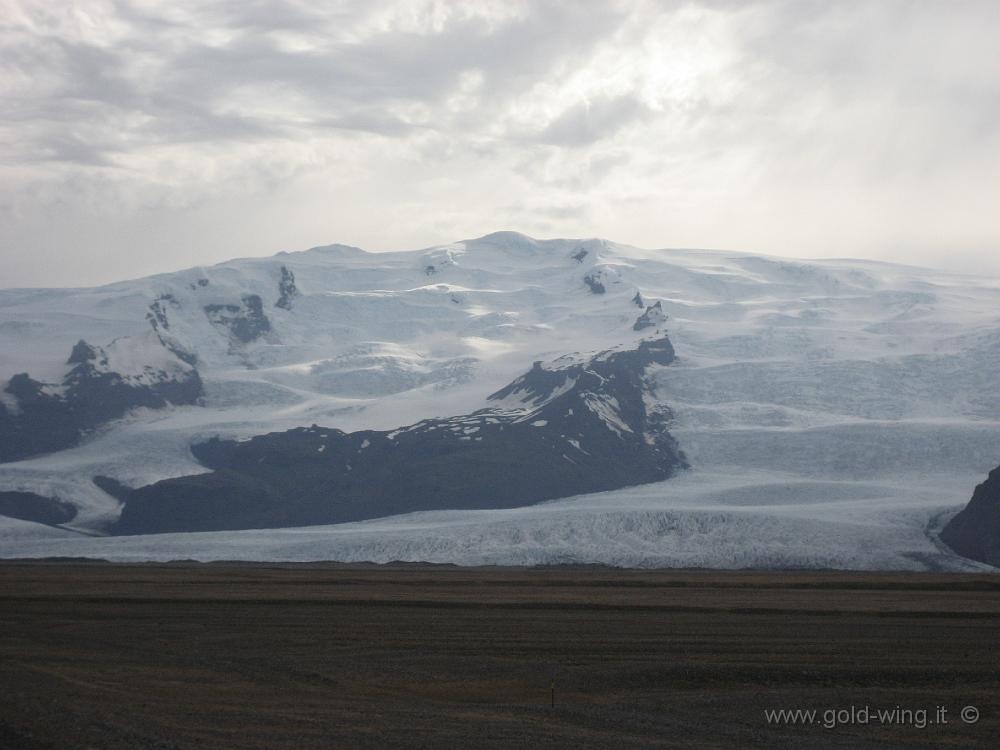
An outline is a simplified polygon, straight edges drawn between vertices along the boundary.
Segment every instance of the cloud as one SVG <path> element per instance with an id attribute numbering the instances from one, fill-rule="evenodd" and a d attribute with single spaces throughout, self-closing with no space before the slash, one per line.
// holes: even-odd
<path id="1" fill-rule="evenodd" d="M 360 0 L 321 4 L 284 0 L 89 0 L 72 4 L 8 0 L 0 32 L 0 252 L 14 283 L 82 283 L 245 254 L 341 240 L 372 248 L 405 247 L 485 233 L 500 221 L 525 231 L 609 237 L 634 244 L 715 246 L 803 255 L 862 255 L 924 262 L 965 253 L 971 266 L 1000 240 L 991 207 L 1000 197 L 1000 64 L 992 42 L 1000 31 L 1000 4 L 987 0 L 951 5 L 884 0 L 862 3 L 762 0 L 756 2 Z M 39 259 L 71 272 L 55 281 Z"/>
<path id="2" fill-rule="evenodd" d="M 540 142 L 554 145 L 573 146 L 582 146 L 589 145 L 613 135 L 631 123 L 644 119 L 652 113 L 635 95 L 624 95 L 619 97 L 601 99 L 594 102 L 586 101 L 573 105 L 560 114 L 541 131 L 537 137 Z"/>

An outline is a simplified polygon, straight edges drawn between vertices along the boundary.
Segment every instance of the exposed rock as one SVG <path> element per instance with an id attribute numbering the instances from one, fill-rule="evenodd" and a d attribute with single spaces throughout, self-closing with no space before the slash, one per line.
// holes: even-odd
<path id="1" fill-rule="evenodd" d="M 638 317 L 633 326 L 633 330 L 638 331 L 659 326 L 668 321 L 668 316 L 663 312 L 661 302 L 657 301 L 655 304 L 648 306 L 643 314 Z"/>
<path id="2" fill-rule="evenodd" d="M 633 304 L 640 308 L 645 308 L 645 302 L 640 292 L 637 290 L 635 295 L 632 299 Z"/>
<path id="3" fill-rule="evenodd" d="M 279 281 L 279 298 L 276 304 L 277 307 L 290 310 L 292 306 L 292 299 L 298 295 L 298 291 L 293 272 L 283 265 L 281 267 L 281 277 Z"/>
<path id="4" fill-rule="evenodd" d="M 1000 466 L 991 472 L 986 481 L 977 486 L 968 505 L 948 522 L 940 534 L 941 539 L 956 552 L 965 557 L 995 566 L 1000 567 Z"/>
<path id="5" fill-rule="evenodd" d="M 262 528 L 294 525 L 287 511 L 295 508 L 287 503 L 262 480 L 226 469 L 205 474 L 189 476 L 163 481 L 135 491 L 126 499 L 122 514 L 114 530 L 116 534 L 147 533 L 163 533 L 202 530 L 244 528 Z"/>
<path id="6" fill-rule="evenodd" d="M 260 295 L 243 295 L 240 305 L 232 304 L 212 304 L 204 306 L 204 310 L 210 322 L 219 327 L 225 329 L 232 339 L 238 342 L 246 344 L 256 340 L 271 330 L 271 323 L 263 311 L 263 304 Z"/>
<path id="7" fill-rule="evenodd" d="M 77 509 L 71 504 L 55 498 L 49 498 L 29 492 L 11 491 L 0 491 L 0 515 L 23 520 L 50 525 L 62 524 L 73 520 L 77 514 Z"/>
<path id="8" fill-rule="evenodd" d="M 606 293 L 606 288 L 600 271 L 592 271 L 585 275 L 583 279 L 593 294 L 602 294 Z"/>
<path id="9" fill-rule="evenodd" d="M 589 252 L 585 249 L 581 248 L 574 253 L 570 256 L 574 259 L 579 263 L 582 263 L 587 256 Z"/>
<path id="10" fill-rule="evenodd" d="M 428 420 L 392 431 L 344 432 L 315 426 L 259 436 L 243 442 L 214 439 L 191 447 L 196 458 L 213 472 L 159 482 L 129 493 L 115 532 L 121 534 L 292 526 L 350 521 L 428 509 L 513 507 L 561 497 L 662 480 L 686 466 L 686 460 L 665 425 L 670 414 L 646 412 L 644 368 L 651 363 L 668 364 L 675 358 L 672 345 L 667 338 L 642 342 L 637 349 L 604 352 L 589 359 L 549 368 L 537 362 L 531 371 L 490 397 L 498 406 L 450 418 Z"/>
<path id="11" fill-rule="evenodd" d="M 185 363 L 193 366 L 197 365 L 197 355 L 182 344 L 170 333 L 170 325 L 167 313 L 167 306 L 179 308 L 180 304 L 172 294 L 165 293 L 160 295 L 152 302 L 146 315 L 147 320 L 162 345 Z"/>
<path id="12" fill-rule="evenodd" d="M 95 348 L 91 346 L 84 340 L 80 339 L 74 346 L 71 351 L 70 355 L 65 364 L 82 364 L 96 359 L 97 353 Z"/>
<path id="13" fill-rule="evenodd" d="M 11 411 L 0 401 L 0 462 L 16 461 L 37 454 L 50 452 L 75 445 L 80 439 L 81 431 L 65 398 L 47 391 L 44 384 L 34 380 L 26 373 L 20 373 L 11 378 L 4 390 L 17 400 L 17 412 Z"/>
<path id="14" fill-rule="evenodd" d="M 150 305 L 146 318 L 150 323 L 154 331 L 167 331 L 170 327 L 166 309 L 168 305 L 179 307 L 179 304 L 174 296 L 168 293 L 165 293 L 158 296 Z"/>
<path id="15" fill-rule="evenodd" d="M 164 349 L 152 333 L 149 338 L 136 343 L 120 339 L 106 349 L 94 347 L 82 340 L 73 347 L 67 363 L 73 365 L 60 384 L 47 384 L 34 380 L 26 372 L 13 376 L 3 390 L 16 399 L 17 409 L 12 411 L 0 401 L 0 462 L 12 461 L 73 446 L 85 435 L 102 424 L 121 417 L 134 408 L 143 407 L 158 409 L 171 404 L 195 404 L 204 392 L 198 371 Z M 129 351 L 118 355 L 128 363 L 145 353 L 157 363 L 144 367 L 141 372 L 123 372 L 116 370 L 115 353 L 128 347 Z"/>

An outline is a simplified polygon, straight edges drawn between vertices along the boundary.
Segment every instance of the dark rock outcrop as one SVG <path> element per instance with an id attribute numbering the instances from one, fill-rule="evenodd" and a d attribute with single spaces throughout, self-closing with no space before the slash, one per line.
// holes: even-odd
<path id="1" fill-rule="evenodd" d="M 178 307 L 180 305 L 172 294 L 166 293 L 160 295 L 151 303 L 146 315 L 146 318 L 155 332 L 168 331 L 170 327 L 167 311 L 168 306 Z"/>
<path id="2" fill-rule="evenodd" d="M 243 295 L 240 305 L 232 304 L 212 304 L 204 306 L 204 312 L 211 323 L 225 330 L 233 341 L 245 344 L 256 340 L 271 330 L 270 321 L 263 311 L 263 303 L 260 295 Z"/>
<path id="3" fill-rule="evenodd" d="M 645 302 L 640 292 L 637 290 L 635 295 L 631 300 L 633 304 L 641 309 L 645 307 Z"/>
<path id="4" fill-rule="evenodd" d="M 598 271 L 592 271 L 584 276 L 583 280 L 589 288 L 592 293 L 597 294 L 602 294 L 606 293 L 606 287 L 603 281 L 602 274 Z"/>
<path id="5" fill-rule="evenodd" d="M 293 299 L 299 294 L 295 281 L 294 273 L 282 264 L 281 269 L 281 277 L 279 281 L 279 298 L 276 303 L 276 307 L 282 308 L 287 310 L 291 309 Z"/>
<path id="6" fill-rule="evenodd" d="M 425 421 L 392 431 L 363 431 L 352 433 L 315 426 L 259 436 L 244 442 L 215 439 L 192 446 L 192 453 L 212 472 L 159 482 L 130 492 L 114 532 L 122 534 L 279 527 L 352 521 L 421 510 L 518 507 L 551 499 L 663 480 L 688 464 L 666 427 L 670 413 L 650 413 L 646 408 L 644 368 L 651 363 L 668 364 L 675 358 L 672 345 L 665 339 L 643 342 L 634 350 L 604 352 L 588 360 L 547 367 L 537 362 L 533 369 L 490 397 L 498 405 L 465 415 Z"/>
<path id="7" fill-rule="evenodd" d="M 574 259 L 579 263 L 582 263 L 587 256 L 589 252 L 585 249 L 581 248 L 574 253 L 570 256 Z"/>
<path id="8" fill-rule="evenodd" d="M 95 360 L 97 356 L 97 350 L 81 338 L 74 346 L 65 364 L 82 364 Z"/>
<path id="9" fill-rule="evenodd" d="M 656 303 L 647 307 L 643 314 L 638 317 L 633 326 L 633 330 L 638 331 L 659 326 L 666 322 L 669 317 L 663 312 L 661 302 L 657 301 Z"/>
<path id="10" fill-rule="evenodd" d="M 174 373 L 162 371 L 150 374 L 149 378 L 137 382 L 113 370 L 105 370 L 99 365 L 107 365 L 107 359 L 100 355 L 96 362 L 89 361 L 76 366 L 65 376 L 63 384 L 66 388 L 64 401 L 81 429 L 89 429 L 107 421 L 121 417 L 130 410 L 141 407 L 161 409 L 171 404 L 195 404 L 204 392 L 198 372 L 189 367 Z"/>
<path id="11" fill-rule="evenodd" d="M 9 491 L 0 491 L 0 515 L 23 520 L 49 525 L 56 525 L 66 523 L 73 520 L 77 514 L 77 509 L 71 504 L 58 499 L 45 497 L 31 492 Z"/>
<path id="12" fill-rule="evenodd" d="M 995 566 L 1000 567 L 1000 466 L 991 472 L 986 481 L 977 486 L 968 505 L 948 522 L 940 534 L 941 539 L 959 555 Z"/>
<path id="13" fill-rule="evenodd" d="M 173 294 L 165 293 L 160 295 L 151 303 L 146 315 L 146 319 L 162 345 L 182 361 L 194 367 L 198 361 L 197 354 L 189 350 L 170 333 L 170 321 L 167 313 L 168 307 L 180 308 L 180 304 Z"/>
<path id="14" fill-rule="evenodd" d="M 187 476 L 160 482 L 130 493 L 125 503 L 121 517 L 113 530 L 116 534 L 181 532 L 206 530 L 277 527 L 296 525 L 297 514 L 288 512 L 298 504 L 285 502 L 282 495 L 259 477 L 224 469 L 206 474 Z M 214 445 L 210 442 L 202 451 L 210 454 Z"/>
<path id="15" fill-rule="evenodd" d="M 11 378 L 4 390 L 16 399 L 17 411 L 12 411 L 0 401 L 0 462 L 16 461 L 34 455 L 55 451 L 75 445 L 80 440 L 81 430 L 73 416 L 66 399 L 56 394 L 47 392 L 43 383 L 34 380 L 26 373 L 20 373 Z"/>
<path id="16" fill-rule="evenodd" d="M 125 376 L 110 367 L 107 352 L 81 340 L 73 348 L 66 364 L 74 365 L 58 385 L 50 385 L 34 380 L 26 373 L 17 374 L 10 379 L 4 390 L 17 403 L 13 410 L 0 401 L 0 463 L 17 460 L 74 446 L 88 433 L 102 424 L 121 417 L 134 408 L 143 407 L 158 409 L 171 404 L 194 404 L 203 396 L 203 386 L 197 370 L 176 360 L 177 367 L 170 372 L 148 370 L 138 377 Z"/>

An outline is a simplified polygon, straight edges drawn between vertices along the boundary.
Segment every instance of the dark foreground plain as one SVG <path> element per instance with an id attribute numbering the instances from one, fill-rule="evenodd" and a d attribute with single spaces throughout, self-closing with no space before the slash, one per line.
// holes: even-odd
<path id="1" fill-rule="evenodd" d="M 470 569 L 430 566 L 247 565 L 229 564 L 112 565 L 88 562 L 0 563 L 0 749 L 340 748 L 634 748 L 645 747 L 932 748 L 1000 746 L 1000 576 L 770 572 L 622 571 L 596 568 Z M 815 724 L 793 727 L 767 721 L 767 710 L 816 709 Z M 898 709 L 912 713 L 891 724 L 863 720 L 863 711 Z M 980 712 L 976 724 L 963 721 L 960 711 L 970 705 Z"/>

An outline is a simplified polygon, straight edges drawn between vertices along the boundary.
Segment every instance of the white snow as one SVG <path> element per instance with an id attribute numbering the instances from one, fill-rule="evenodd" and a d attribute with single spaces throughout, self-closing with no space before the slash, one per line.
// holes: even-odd
<path id="1" fill-rule="evenodd" d="M 360 523 L 292 529 L 100 538 L 53 536 L 19 539 L 3 553 L 10 556 L 87 555 L 119 560 L 213 559 L 303 561 L 326 559 L 385 562 L 399 560 L 485 564 L 524 565 L 571 561 L 625 566 L 744 567 L 805 567 L 917 570 L 929 569 L 982 570 L 987 568 L 947 553 L 928 536 L 926 522 L 940 517 L 942 499 L 965 491 L 962 481 L 898 483 L 828 482 L 803 480 L 766 473 L 706 476 L 694 471 L 665 483 L 550 502 L 527 508 L 491 511 L 444 511 L 419 513 Z"/>
<path id="2" fill-rule="evenodd" d="M 625 565 L 772 566 L 789 565 L 915 569 L 969 567 L 936 544 L 932 531 L 1000 461 L 1000 280 L 867 261 L 831 260 L 809 262 L 700 250 L 642 250 L 599 240 L 534 240 L 511 232 L 413 252 L 371 253 L 338 245 L 263 259 L 247 259 L 93 289 L 0 290 L 0 386 L 17 371 L 54 383 L 63 377 L 70 348 L 80 337 L 108 352 L 110 361 L 137 378 L 168 363 L 153 362 L 145 313 L 155 296 L 169 292 L 177 303 L 164 306 L 173 340 L 198 353 L 207 406 L 142 412 L 104 429 L 76 449 L 0 466 L 0 489 L 21 489 L 70 500 L 82 509 L 73 527 L 89 530 L 115 516 L 119 504 L 90 483 L 98 473 L 135 485 L 204 470 L 190 456 L 189 443 L 216 434 L 238 438 L 315 423 L 329 428 L 394 430 L 427 419 L 497 406 L 485 397 L 530 369 L 533 361 L 583 361 L 596 352 L 633 344 L 645 334 L 630 329 L 640 310 L 630 301 L 636 289 L 663 306 L 678 362 L 649 370 L 655 396 L 647 407 L 668 406 L 675 414 L 670 428 L 695 468 L 669 482 L 503 511 L 440 511 L 334 527 L 96 539 L 16 521 L 0 532 L 0 556 L 85 554 L 116 559 L 401 559 L 467 563 L 601 562 Z M 237 304 L 245 294 L 260 294 L 274 331 L 267 339 L 236 348 L 203 314 L 204 304 Z M 293 271 L 301 294 L 288 312 L 274 307 L 281 264 Z M 612 402 L 592 398 L 588 405 L 618 429 L 628 429 Z M 607 281 L 607 294 L 592 295 L 581 278 L 596 267 Z M 589 251 L 581 264 L 569 256 L 580 248 Z"/>

